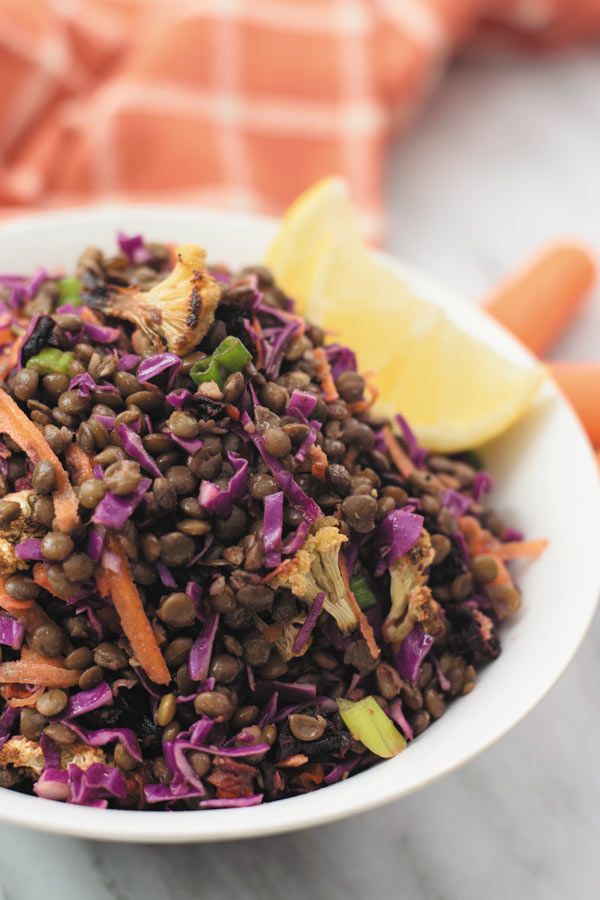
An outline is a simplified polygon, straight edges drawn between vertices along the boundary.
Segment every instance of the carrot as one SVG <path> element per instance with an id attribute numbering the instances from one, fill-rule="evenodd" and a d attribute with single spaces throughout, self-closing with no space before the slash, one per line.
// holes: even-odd
<path id="1" fill-rule="evenodd" d="M 379 396 L 379 391 L 372 379 L 376 374 L 372 371 L 364 373 L 363 377 L 365 381 L 365 391 L 369 396 L 369 400 L 358 400 L 347 404 L 347 408 L 353 415 L 359 413 L 363 412 L 371 408 Z"/>
<path id="2" fill-rule="evenodd" d="M 23 688 L 18 688 L 12 683 L 4 684 L 0 689 L 0 693 L 6 701 L 8 706 L 17 707 L 28 707 L 35 706 L 39 698 L 44 691 L 44 687 L 42 686 L 33 691 L 28 691 Z"/>
<path id="3" fill-rule="evenodd" d="M 129 641 L 136 657 L 150 679 L 158 684 L 168 684 L 172 679 L 157 642 L 131 574 L 129 561 L 122 551 L 114 534 L 110 534 L 107 539 L 108 549 L 120 559 L 120 574 L 107 568 L 103 570 L 98 586 L 101 593 L 108 588 L 114 606 L 121 620 L 123 630 Z"/>
<path id="4" fill-rule="evenodd" d="M 93 468 L 90 456 L 75 443 L 70 443 L 65 450 L 65 457 L 69 468 L 73 473 L 73 483 L 77 486 L 87 479 L 93 477 Z"/>
<path id="5" fill-rule="evenodd" d="M 512 579 L 497 549 L 500 543 L 488 530 L 483 529 L 477 519 L 472 516 L 460 516 L 457 521 L 466 541 L 467 547 L 472 557 L 484 554 L 494 559 L 498 567 L 498 575 L 489 585 L 502 584 L 513 584 Z"/>
<path id="6" fill-rule="evenodd" d="M 345 560 L 340 554 L 339 561 L 339 568 L 346 591 L 347 597 L 351 606 L 357 615 L 360 630 L 369 648 L 371 655 L 375 660 L 380 656 L 380 650 L 377 645 L 372 628 L 363 612 L 360 608 L 351 589 L 349 575 Z"/>
<path id="7" fill-rule="evenodd" d="M 317 347 L 313 350 L 313 354 L 317 362 L 317 368 L 316 375 L 323 389 L 325 400 L 329 402 L 338 399 L 339 395 L 335 386 L 328 361 L 326 356 L 325 351 L 322 347 Z"/>
<path id="8" fill-rule="evenodd" d="M 61 463 L 37 427 L 18 406 L 12 398 L 3 391 L 0 391 L 0 432 L 7 434 L 18 444 L 31 460 L 34 465 L 43 459 L 51 462 L 55 470 L 57 488 L 53 494 L 55 514 L 60 530 L 68 533 L 78 524 L 78 502 L 66 472 Z"/>
<path id="9" fill-rule="evenodd" d="M 1 367 L 0 380 L 4 380 L 13 368 L 17 365 L 20 348 L 21 348 L 22 338 L 16 338 L 6 354 L 0 357 L 0 363 Z"/>
<path id="10" fill-rule="evenodd" d="M 0 664 L 0 683 L 11 683 L 43 685 L 49 687 L 71 687 L 77 684 L 81 675 L 81 670 L 67 670 L 60 664 L 54 665 L 52 661 L 44 657 L 34 658 L 23 658 L 25 654 L 25 647 L 21 659 Z"/>
<path id="11" fill-rule="evenodd" d="M 261 340 L 262 336 L 262 327 L 257 316 L 254 316 L 252 322 L 252 326 L 258 336 L 259 340 L 256 346 L 257 350 L 257 358 L 256 367 L 259 369 L 263 367 L 264 363 L 263 345 Z"/>
<path id="12" fill-rule="evenodd" d="M 600 388 L 600 362 L 559 362 L 549 364 L 551 374 L 572 405 L 588 435 L 590 440 L 594 446 L 600 446 L 600 412 L 599 408 Z"/>
<path id="13" fill-rule="evenodd" d="M 545 550 L 548 545 L 548 539 L 540 539 L 536 540 L 530 540 L 516 541 L 500 543 L 497 551 L 500 558 L 504 561 L 524 557 L 535 559 Z"/>
<path id="14" fill-rule="evenodd" d="M 326 479 L 326 475 L 328 467 L 328 460 L 326 455 L 321 448 L 314 444 L 310 449 L 310 454 L 313 460 L 311 472 L 314 477 L 324 483 Z"/>
<path id="15" fill-rule="evenodd" d="M 81 319 L 88 324 L 99 325 L 103 325 L 100 319 L 94 311 L 90 307 L 86 306 L 81 306 L 79 313 Z"/>
<path id="16" fill-rule="evenodd" d="M 415 468 L 414 464 L 410 458 L 405 452 L 394 435 L 389 425 L 385 425 L 382 430 L 383 437 L 391 457 L 397 468 L 404 478 L 408 478 Z"/>
<path id="17" fill-rule="evenodd" d="M 299 767 L 310 761 L 305 754 L 295 754 L 290 756 L 275 764 L 277 768 L 278 767 L 283 767 L 294 768 Z"/>
<path id="18" fill-rule="evenodd" d="M 4 346 L 14 341 L 15 337 L 14 333 L 11 328 L 5 328 L 0 330 L 0 346 Z"/>
<path id="19" fill-rule="evenodd" d="M 541 355 L 547 352 L 568 326 L 583 302 L 588 291 L 595 279 L 596 271 L 595 263 L 587 250 L 573 243 L 561 243 L 547 248 L 504 282 L 483 303 L 489 313 L 506 327 L 536 354 Z"/>

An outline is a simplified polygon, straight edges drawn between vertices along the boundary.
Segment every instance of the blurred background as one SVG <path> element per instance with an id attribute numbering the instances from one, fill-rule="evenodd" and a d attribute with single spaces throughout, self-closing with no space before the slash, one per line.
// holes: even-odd
<path id="1" fill-rule="evenodd" d="M 600 147 L 600 0 L 164 0 L 0 0 L 0 207 L 4 216 L 43 207 L 123 199 L 200 203 L 280 213 L 294 196 L 322 175 L 338 172 L 347 177 L 368 234 L 470 298 L 478 298 L 547 240 L 575 235 L 600 255 L 598 158 Z M 542 706 L 500 744 L 443 781 L 383 809 L 310 832 L 250 842 L 201 847 L 146 848 L 87 843 L 0 826 L 0 899 L 83 896 L 94 899 L 275 897 L 382 898 L 401 889 L 404 900 L 503 900 L 507 896 L 532 900 L 595 897 L 600 870 L 595 841 L 600 828 L 600 786 L 597 776 L 600 730 L 596 716 L 600 627 L 597 618 L 579 656 Z M 600 299 L 597 292 L 552 352 L 554 358 L 580 360 L 598 358 Z M 23 847 L 36 865 L 24 866 Z"/>

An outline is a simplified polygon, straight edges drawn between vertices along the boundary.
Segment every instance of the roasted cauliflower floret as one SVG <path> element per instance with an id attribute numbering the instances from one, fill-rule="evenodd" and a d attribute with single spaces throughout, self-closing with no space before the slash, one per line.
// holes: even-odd
<path id="1" fill-rule="evenodd" d="M 21 512 L 16 518 L 4 525 L 0 526 L 0 576 L 7 577 L 18 570 L 28 569 L 30 565 L 29 561 L 19 559 L 15 553 L 15 545 L 25 538 L 40 538 L 46 533 L 46 529 L 33 521 L 33 512 L 29 501 L 34 491 L 25 490 L 15 493 L 6 495 L 2 500 L 16 502 L 21 507 Z"/>
<path id="2" fill-rule="evenodd" d="M 38 776 L 45 764 L 45 758 L 39 742 L 30 740 L 20 735 L 9 738 L 0 751 L 0 767 L 12 766 L 29 770 L 33 777 Z M 82 743 L 77 743 L 61 748 L 61 768 L 66 769 L 70 764 L 74 764 L 84 770 L 97 762 L 105 762 L 105 753 L 99 748 L 95 748 Z"/>
<path id="3" fill-rule="evenodd" d="M 391 607 L 382 628 L 384 639 L 389 642 L 401 643 L 410 632 L 415 624 L 419 623 L 429 633 L 437 637 L 444 633 L 445 626 L 440 614 L 441 610 L 439 603 L 433 598 L 430 590 L 425 583 L 427 579 L 425 571 L 432 561 L 435 555 L 428 532 L 422 529 L 421 536 L 414 546 L 403 556 L 396 560 L 390 567 L 390 577 Z"/>
<path id="4" fill-rule="evenodd" d="M 325 592 L 324 609 L 335 618 L 339 628 L 344 632 L 354 629 L 358 624 L 358 617 L 354 608 L 350 604 L 339 567 L 339 554 L 341 546 L 348 540 L 334 525 L 324 525 L 308 537 L 300 549 L 282 568 L 281 572 L 272 579 L 270 583 L 273 588 L 287 587 L 310 608 L 319 593 Z"/>
<path id="5" fill-rule="evenodd" d="M 84 291 L 85 302 L 109 315 L 132 322 L 151 339 L 156 350 L 168 350 L 182 356 L 190 352 L 204 337 L 214 320 L 214 314 L 220 298 L 220 287 L 206 269 L 206 250 L 194 244 L 185 244 L 177 249 L 177 262 L 168 277 L 147 291 L 141 291 L 134 288 L 109 288 L 96 286 Z"/>

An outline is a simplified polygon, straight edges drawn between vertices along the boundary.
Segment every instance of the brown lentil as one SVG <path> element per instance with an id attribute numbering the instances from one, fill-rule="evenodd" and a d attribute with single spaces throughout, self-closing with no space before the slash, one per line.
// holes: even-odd
<path id="1" fill-rule="evenodd" d="M 167 726 L 173 719 L 177 710 L 176 698 L 174 693 L 168 693 L 162 697 L 157 710 L 156 717 L 157 724 L 161 727 Z"/>
<path id="2" fill-rule="evenodd" d="M 124 667 L 128 664 L 128 658 L 122 650 L 110 642 L 102 642 L 96 648 L 94 652 L 94 661 L 96 665 L 106 669 L 114 671 Z"/>
<path id="3" fill-rule="evenodd" d="M 143 477 L 138 463 L 132 460 L 123 460 L 112 464 L 106 469 L 103 482 L 107 490 L 118 496 L 124 496 L 136 490 L 140 483 Z"/>
<path id="4" fill-rule="evenodd" d="M 82 482 L 77 491 L 77 496 L 80 504 L 86 509 L 94 509 L 103 498 L 105 496 L 107 488 L 103 480 L 99 479 L 95 478 L 89 478 Z"/>
<path id="5" fill-rule="evenodd" d="M 481 554 L 473 558 L 471 564 L 471 568 L 474 578 L 481 584 L 487 584 L 495 580 L 498 574 L 498 564 L 494 558 L 485 554 Z"/>
<path id="6" fill-rule="evenodd" d="M 71 745 L 79 741 L 78 736 L 66 726 L 60 723 L 56 722 L 50 724 L 43 729 L 43 733 L 49 738 L 60 746 L 66 746 Z"/>
<path id="7" fill-rule="evenodd" d="M 43 537 L 41 541 L 41 551 L 45 559 L 56 561 L 63 561 L 71 554 L 74 548 L 74 544 L 72 538 L 62 532 L 52 531 Z"/>
<path id="8" fill-rule="evenodd" d="M 20 733 L 29 740 L 39 742 L 43 729 L 47 721 L 45 716 L 39 713 L 36 709 L 28 708 L 23 708 L 20 713 L 19 723 Z"/>
<path id="9" fill-rule="evenodd" d="M 188 594 L 180 592 L 176 592 L 169 595 L 162 601 L 157 613 L 160 619 L 168 625 L 172 627 L 187 627 L 193 623 L 196 615 L 196 610 L 194 602 Z"/>
<path id="10" fill-rule="evenodd" d="M 193 703 L 195 711 L 198 715 L 206 715 L 216 720 L 222 720 L 227 719 L 231 716 L 232 710 L 232 705 L 230 700 L 225 695 L 215 691 L 205 691 L 196 696 Z"/>
<path id="11" fill-rule="evenodd" d="M 80 677 L 78 684 L 81 690 L 89 690 L 97 686 L 100 682 L 104 680 L 104 671 L 99 665 L 94 665 L 85 670 Z"/>
<path id="12" fill-rule="evenodd" d="M 13 575 L 6 579 L 5 586 L 6 593 L 11 597 L 17 600 L 26 601 L 36 600 L 40 593 L 40 588 L 31 577 L 20 575 Z"/>
<path id="13" fill-rule="evenodd" d="M 314 717 L 300 713 L 293 713 L 288 716 L 288 721 L 292 734 L 299 740 L 308 742 L 320 739 L 323 736 L 327 722 L 321 715 Z"/>
<path id="14" fill-rule="evenodd" d="M 54 688 L 46 691 L 39 697 L 36 704 L 36 708 L 39 713 L 44 716 L 49 717 L 60 714 L 66 707 L 68 700 L 67 693 L 60 689 Z"/>
<path id="15" fill-rule="evenodd" d="M 37 627 L 33 633 L 31 640 L 31 645 L 33 650 L 41 655 L 53 658 L 58 656 L 63 652 L 66 641 L 66 636 L 62 628 L 54 622 L 48 622 Z M 73 668 L 78 668 L 81 666 L 73 666 Z"/>

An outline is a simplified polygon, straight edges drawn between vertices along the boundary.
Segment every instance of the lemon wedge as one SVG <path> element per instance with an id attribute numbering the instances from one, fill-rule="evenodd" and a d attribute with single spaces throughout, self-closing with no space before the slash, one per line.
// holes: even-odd
<path id="1" fill-rule="evenodd" d="M 346 181 L 338 177 L 326 177 L 317 182 L 298 197 L 286 212 L 277 233 L 266 254 L 265 263 L 275 273 L 279 286 L 295 300 L 297 312 L 303 313 L 308 296 L 311 290 L 315 269 L 319 258 L 333 243 L 360 244 L 361 240 L 355 212 L 350 202 Z"/>
<path id="2" fill-rule="evenodd" d="M 285 292 L 301 301 L 301 313 L 357 352 L 360 370 L 373 370 L 379 393 L 376 411 L 391 418 L 399 411 L 407 419 L 423 446 L 438 452 L 455 452 L 477 447 L 504 431 L 526 411 L 546 373 L 542 366 L 519 366 L 501 356 L 470 335 L 460 330 L 440 308 L 415 297 L 397 274 L 374 260 L 360 241 L 353 212 L 338 183 L 330 179 L 320 183 L 298 199 L 285 216 L 266 260 Z M 338 225 L 341 212 L 344 225 Z"/>

